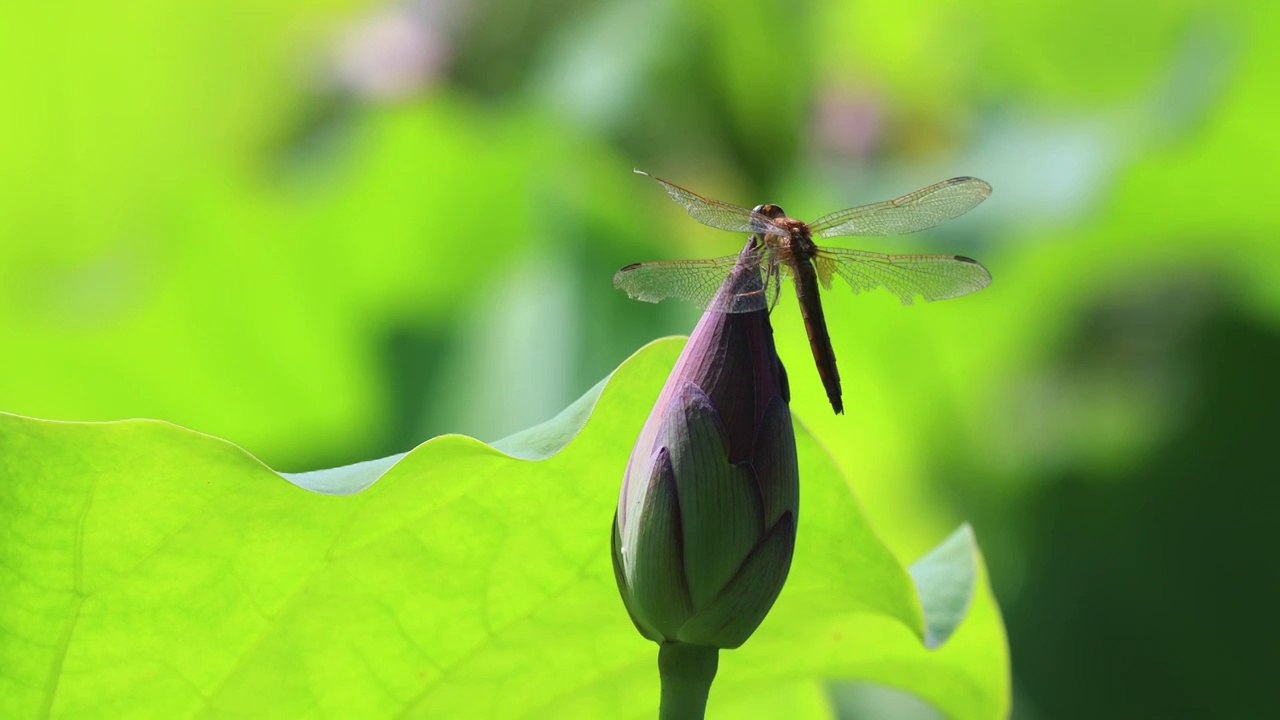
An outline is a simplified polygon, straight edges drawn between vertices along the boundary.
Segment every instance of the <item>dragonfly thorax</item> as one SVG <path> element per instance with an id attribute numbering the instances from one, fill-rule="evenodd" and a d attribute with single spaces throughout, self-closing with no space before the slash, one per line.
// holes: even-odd
<path id="1" fill-rule="evenodd" d="M 807 260 L 816 255 L 817 249 L 812 240 L 809 226 L 802 221 L 788 217 L 780 205 L 764 204 L 754 207 L 752 212 L 774 220 L 773 226 L 785 231 L 777 233 L 766 233 L 765 242 L 775 247 L 785 248 L 788 254 L 798 260 Z"/>

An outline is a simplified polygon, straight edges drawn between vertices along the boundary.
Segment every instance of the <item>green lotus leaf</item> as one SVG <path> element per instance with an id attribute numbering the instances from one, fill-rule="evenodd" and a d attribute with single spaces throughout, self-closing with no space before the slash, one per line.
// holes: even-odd
<path id="1" fill-rule="evenodd" d="M 282 476 L 230 442 L 162 422 L 64 423 L 0 414 L 0 716 L 533 717 L 654 717 L 657 710 L 656 646 L 638 636 L 615 589 L 608 543 L 619 483 L 631 446 L 682 343 L 671 339 L 651 343 L 554 420 L 491 445 L 463 436 L 435 437 L 403 455 L 325 471 Z M 879 540 L 826 451 L 798 425 L 802 486 L 801 522 L 792 574 L 772 613 L 743 648 L 723 653 L 708 712 L 718 717 L 826 717 L 821 682 L 833 678 L 870 680 L 908 690 L 956 718 L 1002 718 L 1009 708 L 1008 660 L 1001 623 L 971 531 L 963 529 L 908 571 Z"/>

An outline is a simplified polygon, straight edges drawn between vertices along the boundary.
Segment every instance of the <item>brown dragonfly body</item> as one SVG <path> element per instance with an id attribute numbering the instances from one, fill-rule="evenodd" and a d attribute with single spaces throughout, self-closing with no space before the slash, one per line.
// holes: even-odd
<path id="1" fill-rule="evenodd" d="M 641 263 L 625 266 L 614 275 L 614 284 L 636 299 L 655 302 L 668 297 L 678 297 L 715 311 L 733 313 L 771 309 L 778 299 L 781 277 L 788 274 L 793 280 L 815 362 L 834 412 L 843 413 L 839 374 L 819 295 L 819 286 L 829 290 L 834 275 L 840 275 L 857 292 L 884 286 L 909 305 L 918 294 L 927 301 L 960 296 L 987 287 L 990 275 L 978 261 L 959 255 L 890 255 L 818 246 L 813 238 L 852 235 L 895 235 L 919 231 L 966 212 L 990 195 L 990 186 L 976 178 L 964 177 L 948 180 L 889 201 L 856 207 L 830 214 L 809 223 L 788 217 L 777 205 L 758 205 L 752 210 L 706 198 L 655 177 L 673 199 L 698 221 L 716 228 L 753 234 L 752 255 L 762 275 L 761 290 L 733 294 L 723 292 L 720 287 L 740 257 L 734 256 L 710 259 Z"/>
<path id="2" fill-rule="evenodd" d="M 755 207 L 754 211 L 775 220 L 789 232 L 788 236 L 757 237 L 757 242 L 766 244 L 772 242 L 777 245 L 779 254 L 785 254 L 793 277 L 798 301 L 816 366 L 833 409 L 838 415 L 843 412 L 841 385 L 835 356 L 827 327 L 818 289 L 819 281 L 813 262 L 817 257 L 818 249 L 806 224 L 786 216 L 781 207 L 769 204 Z"/>

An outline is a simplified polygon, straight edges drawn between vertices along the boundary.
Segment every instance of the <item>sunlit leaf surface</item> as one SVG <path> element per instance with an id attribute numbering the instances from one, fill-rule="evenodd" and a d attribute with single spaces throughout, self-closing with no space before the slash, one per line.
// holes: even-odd
<path id="1" fill-rule="evenodd" d="M 154 420 L 79 425 L 0 415 L 0 715 L 371 717 L 654 717 L 657 700 L 656 647 L 637 636 L 616 594 L 607 546 L 620 475 L 631 445 L 681 344 L 673 339 L 649 345 L 559 418 L 495 444 L 508 454 L 464 436 L 436 437 L 403 456 L 332 470 L 281 477 L 243 450 L 222 440 Z M 816 694 L 823 678 L 870 679 L 912 691 L 956 718 L 996 718 L 1008 712 L 1008 672 L 1003 632 L 970 531 L 960 531 L 909 573 L 877 538 L 830 458 L 802 427 L 798 437 L 802 476 L 801 525 L 793 574 L 772 614 L 743 649 L 723 653 L 709 708 L 715 717 L 823 717 L 829 712 Z M 924 644 L 949 637 L 939 650 Z"/>

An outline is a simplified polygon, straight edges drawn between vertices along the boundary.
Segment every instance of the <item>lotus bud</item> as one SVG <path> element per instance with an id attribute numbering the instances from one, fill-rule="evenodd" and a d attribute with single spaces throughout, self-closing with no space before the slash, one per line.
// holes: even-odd
<path id="1" fill-rule="evenodd" d="M 798 504 L 798 468 L 785 369 L 776 354 L 767 310 L 732 314 L 709 311 L 702 316 L 668 378 L 632 452 L 625 473 L 614 522 L 612 552 L 617 583 L 626 608 L 641 635 L 662 645 L 660 663 L 677 661 L 676 647 L 736 648 L 746 641 L 761 623 L 782 589 L 794 550 Z M 762 292 L 759 268 L 746 249 L 720 293 Z"/>

